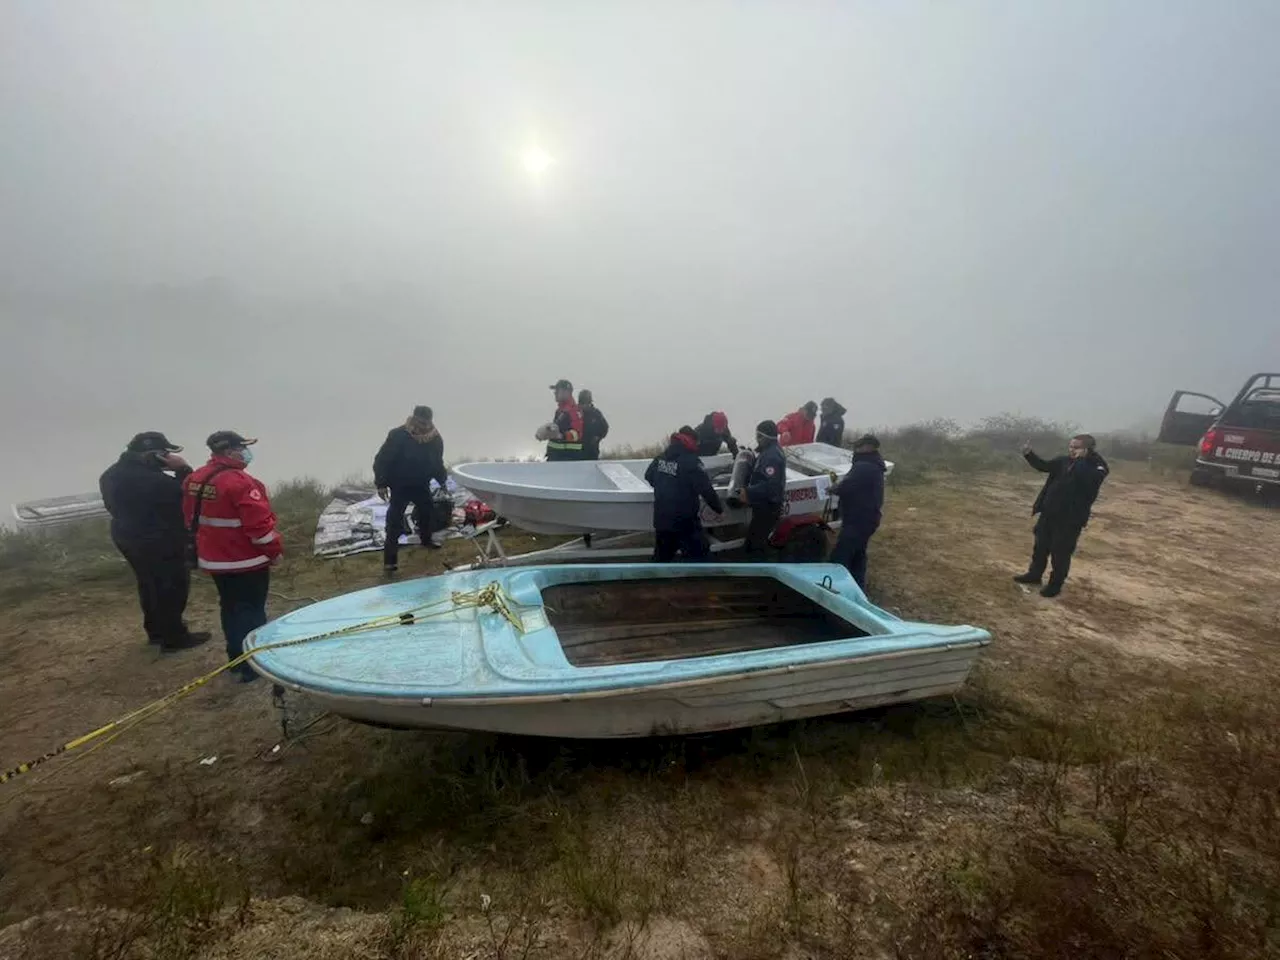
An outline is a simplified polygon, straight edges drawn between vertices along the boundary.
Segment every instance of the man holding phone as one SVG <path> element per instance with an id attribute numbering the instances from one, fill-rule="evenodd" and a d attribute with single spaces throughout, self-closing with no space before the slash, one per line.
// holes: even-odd
<path id="1" fill-rule="evenodd" d="M 182 509 L 182 482 L 192 470 L 178 454 L 183 448 L 168 441 L 163 433 L 153 431 L 136 434 L 118 460 L 101 475 L 99 484 L 104 504 L 111 517 L 112 539 L 135 573 L 147 640 L 165 652 L 190 649 L 210 639 L 208 632 L 190 632 L 183 619 L 189 591 L 189 573 L 185 560 L 186 534 Z"/>

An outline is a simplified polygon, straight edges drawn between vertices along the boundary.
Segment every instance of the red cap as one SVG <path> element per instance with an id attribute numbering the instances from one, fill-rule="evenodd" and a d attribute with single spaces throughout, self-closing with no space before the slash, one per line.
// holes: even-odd
<path id="1" fill-rule="evenodd" d="M 728 423 L 727 416 L 722 412 L 717 411 L 712 414 L 711 419 L 712 425 L 718 432 L 723 433 L 727 432 L 728 428 Z"/>

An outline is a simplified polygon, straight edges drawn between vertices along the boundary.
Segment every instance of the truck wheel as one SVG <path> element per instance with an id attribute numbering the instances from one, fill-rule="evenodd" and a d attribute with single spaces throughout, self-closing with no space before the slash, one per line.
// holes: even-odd
<path id="1" fill-rule="evenodd" d="M 794 529 L 781 549 L 781 561 L 789 563 L 818 563 L 824 560 L 827 548 L 827 539 L 825 530 L 820 526 L 813 524 Z"/>
<path id="2" fill-rule="evenodd" d="M 1190 485 L 1200 487 L 1211 487 L 1213 480 L 1211 472 L 1202 468 L 1194 468 L 1191 472 L 1189 479 Z"/>

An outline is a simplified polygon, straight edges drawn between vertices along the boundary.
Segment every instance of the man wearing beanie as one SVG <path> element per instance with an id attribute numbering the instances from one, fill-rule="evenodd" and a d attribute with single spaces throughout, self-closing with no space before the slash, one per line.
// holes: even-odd
<path id="1" fill-rule="evenodd" d="M 731 457 L 737 457 L 739 451 L 737 441 L 731 434 L 726 414 L 721 411 L 715 411 L 706 415 L 696 429 L 699 456 L 712 456 L 718 454 L 722 446 L 726 446 Z"/>
<path id="2" fill-rule="evenodd" d="M 838 498 L 841 523 L 841 530 L 830 558 L 830 562 L 845 565 L 861 589 L 865 589 L 868 543 L 880 525 L 884 494 L 885 463 L 880 454 L 880 442 L 875 436 L 867 434 L 855 441 L 851 469 L 837 485 L 834 492 Z"/>
<path id="3" fill-rule="evenodd" d="M 702 500 L 719 515 L 724 508 L 697 454 L 697 434 L 690 426 L 684 426 L 672 436 L 665 452 L 651 462 L 645 473 L 645 479 L 654 489 L 654 521 L 655 541 L 654 562 L 671 562 L 679 552 L 686 560 L 699 561 L 707 558 L 709 551 L 699 516 Z"/>
<path id="4" fill-rule="evenodd" d="M 756 428 L 757 454 L 746 488 L 735 492 L 735 499 L 752 508 L 752 513 L 744 544 L 744 552 L 751 558 L 758 559 L 766 552 L 770 536 L 780 517 L 785 495 L 786 460 L 778 441 L 778 426 L 774 421 L 766 420 L 759 423 Z"/>
<path id="5" fill-rule="evenodd" d="M 443 490 L 448 480 L 443 458 L 443 441 L 433 422 L 433 412 L 430 407 L 418 404 L 404 424 L 390 430 L 372 465 L 378 495 L 383 501 L 390 500 L 386 516 L 384 546 L 384 571 L 390 575 L 398 569 L 399 538 L 404 532 L 404 516 L 411 503 L 414 507 L 416 524 L 422 545 L 429 548 L 439 547 L 432 538 L 432 496 L 429 483 L 434 479 Z"/>

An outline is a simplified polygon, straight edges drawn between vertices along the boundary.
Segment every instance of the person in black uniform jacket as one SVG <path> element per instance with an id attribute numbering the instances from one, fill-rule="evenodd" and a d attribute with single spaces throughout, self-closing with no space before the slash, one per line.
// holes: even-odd
<path id="1" fill-rule="evenodd" d="M 183 619 L 189 592 L 189 572 L 186 562 L 187 533 L 182 513 L 182 482 L 192 471 L 184 459 L 177 455 L 183 448 L 169 442 L 162 432 L 137 433 L 117 461 L 100 476 L 99 485 L 105 506 L 111 517 L 111 537 L 135 574 L 147 641 L 165 651 L 188 649 L 210 639 L 208 632 L 190 632 Z"/>
<path id="2" fill-rule="evenodd" d="M 739 450 L 738 443 L 730 432 L 727 417 L 723 412 L 716 411 L 706 415 L 696 429 L 698 446 L 697 451 L 698 455 L 704 457 L 718 454 L 722 445 L 726 446 L 731 457 L 737 457 Z"/>
<path id="3" fill-rule="evenodd" d="M 844 415 L 847 409 L 830 397 L 822 399 L 820 406 L 821 418 L 821 424 L 815 438 L 815 442 L 828 444 L 834 446 L 841 446 L 844 438 L 845 428 Z"/>
<path id="4" fill-rule="evenodd" d="M 430 407 L 418 405 L 403 425 L 393 428 L 375 456 L 373 467 L 378 496 L 385 501 L 390 498 L 386 519 L 384 551 L 384 571 L 391 574 L 398 569 L 399 537 L 404 533 L 404 515 L 409 505 L 414 504 L 415 521 L 422 544 L 430 548 L 440 548 L 430 537 L 433 530 L 430 480 L 435 480 L 443 490 L 447 482 L 447 473 L 443 458 L 443 440 L 433 424 L 433 412 Z"/>
<path id="5" fill-rule="evenodd" d="M 830 562 L 842 564 L 848 569 L 860 588 L 865 589 L 868 544 L 881 522 L 884 493 L 885 463 L 879 452 L 880 442 L 874 435 L 865 435 L 855 441 L 851 469 L 837 485 L 834 491 L 839 501 L 841 530 L 830 558 Z"/>
<path id="6" fill-rule="evenodd" d="M 745 539 L 744 552 L 750 557 L 758 557 L 767 551 L 769 538 L 780 517 L 785 495 L 786 459 L 778 440 L 778 426 L 773 420 L 759 422 L 756 429 L 757 453 L 746 488 L 736 492 L 733 498 L 751 507 L 752 512 Z"/>
<path id="7" fill-rule="evenodd" d="M 591 390 L 583 389 L 578 394 L 578 404 L 583 420 L 583 449 L 582 460 L 598 460 L 601 441 L 608 435 L 609 425 L 603 413 L 594 404 Z"/>
<path id="8" fill-rule="evenodd" d="M 701 500 L 718 514 L 723 512 L 723 506 L 697 454 L 697 439 L 695 431 L 690 426 L 684 426 L 672 436 L 665 452 L 651 462 L 645 473 L 645 479 L 654 489 L 654 519 L 655 541 L 654 562 L 671 562 L 679 552 L 689 561 L 704 561 L 710 554 L 699 517 Z"/>
<path id="9" fill-rule="evenodd" d="M 1033 468 L 1049 475 L 1032 508 L 1033 516 L 1038 514 L 1032 557 L 1028 571 L 1014 578 L 1017 583 L 1039 585 L 1050 559 L 1052 564 L 1049 580 L 1040 591 L 1041 596 L 1054 597 L 1059 594 L 1066 579 L 1079 536 L 1089 520 L 1092 506 L 1109 471 L 1107 463 L 1096 451 L 1096 440 L 1089 434 L 1080 434 L 1070 440 L 1067 454 L 1047 461 L 1036 455 L 1028 442 L 1023 449 L 1024 457 Z"/>

